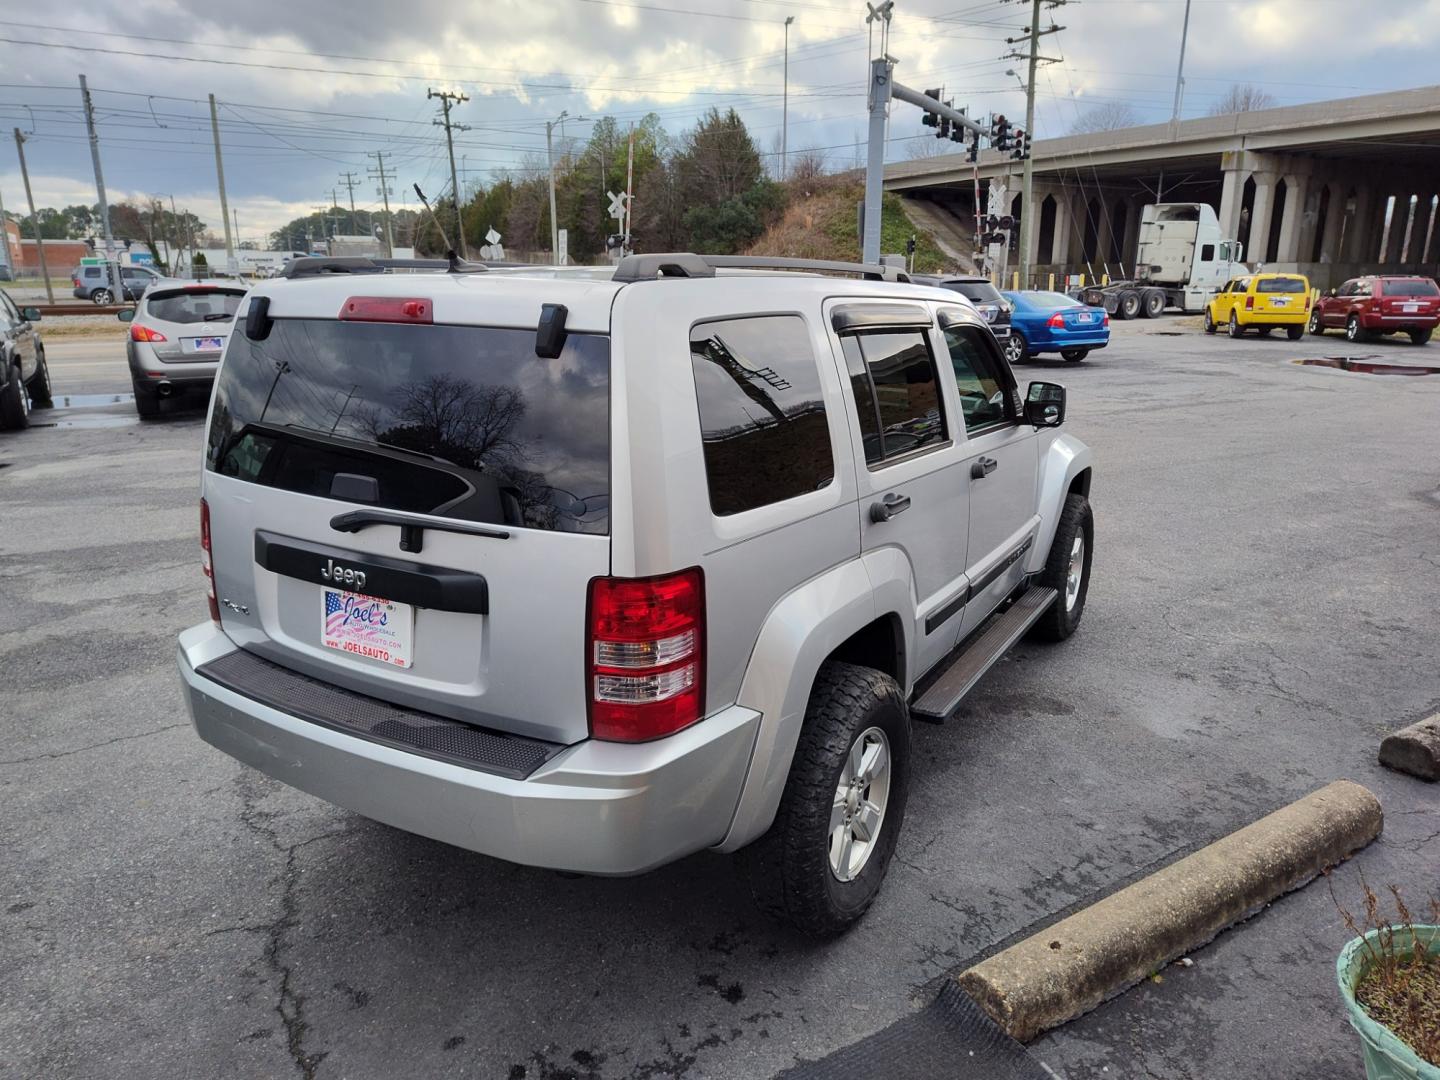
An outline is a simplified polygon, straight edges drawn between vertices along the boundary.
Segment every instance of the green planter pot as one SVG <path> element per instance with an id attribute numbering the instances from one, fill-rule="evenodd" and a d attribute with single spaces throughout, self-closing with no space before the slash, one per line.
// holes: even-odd
<path id="1" fill-rule="evenodd" d="M 1440 1080 L 1440 1067 L 1423 1061 L 1415 1052 L 1388 1029 L 1373 1019 L 1355 999 L 1355 989 L 1368 969 L 1370 960 L 1365 942 L 1374 942 L 1381 931 L 1374 930 L 1350 942 L 1337 959 L 1337 975 L 1340 991 L 1348 1012 L 1350 1022 L 1362 1039 L 1367 1080 Z M 1440 926 L 1416 925 L 1412 931 L 1396 928 L 1394 941 L 1396 954 L 1406 958 L 1413 953 L 1413 939 L 1425 941 L 1433 956 L 1440 952 Z"/>

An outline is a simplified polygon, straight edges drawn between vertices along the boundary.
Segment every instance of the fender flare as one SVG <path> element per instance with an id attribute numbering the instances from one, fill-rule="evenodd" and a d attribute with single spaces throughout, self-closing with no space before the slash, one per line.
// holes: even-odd
<path id="1" fill-rule="evenodd" d="M 731 853 L 762 835 L 772 825 L 787 780 L 814 682 L 821 665 L 842 643 L 880 616 L 895 616 L 904 639 L 904 656 L 911 655 L 913 627 L 903 613 L 902 602 L 914 610 L 913 581 L 908 560 L 895 549 L 880 549 L 834 567 L 794 589 L 774 605 L 761 627 L 736 702 L 761 714 L 748 772 L 727 834 L 716 850 Z M 906 670 L 901 671 L 902 686 L 908 682 Z"/>
<path id="2" fill-rule="evenodd" d="M 1058 433 L 1048 446 L 1041 449 L 1037 504 L 1040 520 L 1035 543 L 1026 562 L 1026 573 L 1039 573 L 1046 564 L 1064 502 L 1075 479 L 1083 473 L 1092 469 L 1093 451 L 1078 439 L 1065 433 Z"/>

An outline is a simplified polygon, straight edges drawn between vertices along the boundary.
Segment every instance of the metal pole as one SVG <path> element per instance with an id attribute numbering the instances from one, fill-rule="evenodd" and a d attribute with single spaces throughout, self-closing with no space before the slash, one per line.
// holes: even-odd
<path id="1" fill-rule="evenodd" d="M 871 61 L 871 71 L 868 98 L 869 120 L 869 138 L 865 185 L 862 251 L 862 262 L 873 264 L 879 263 L 880 249 L 885 134 L 893 71 L 893 65 L 889 59 L 882 57 Z"/>
<path id="2" fill-rule="evenodd" d="M 25 139 L 19 128 L 14 127 L 14 136 L 18 152 L 23 184 L 25 191 L 30 214 L 30 219 L 37 246 L 37 255 L 41 274 L 44 280 L 48 302 L 53 305 L 55 301 L 44 252 L 44 244 L 39 225 L 23 147 Z"/>
<path id="3" fill-rule="evenodd" d="M 377 168 L 385 215 L 385 228 L 386 250 L 388 258 L 394 258 L 394 244 L 390 209 L 388 201 L 388 184 L 384 162 L 385 151 L 378 151 L 373 153 L 377 161 Z"/>
<path id="4" fill-rule="evenodd" d="M 788 175 L 788 30 L 794 19 L 793 15 L 787 17 L 784 22 L 785 43 L 784 48 L 784 67 L 782 117 L 782 143 L 780 176 L 783 181 Z"/>
<path id="5" fill-rule="evenodd" d="M 12 267 L 8 242 L 8 231 L 6 227 L 6 220 L 3 202 L 3 196 L 0 196 L 0 268 L 10 268 L 12 278 L 18 278 L 18 271 Z"/>
<path id="6" fill-rule="evenodd" d="M 81 74 L 79 79 L 86 120 L 104 237 L 106 244 L 106 263 L 110 270 L 113 300 L 123 304 L 125 299 L 119 260 L 115 248 L 98 146 L 98 135 L 94 126 L 93 107 L 85 76 Z"/>
<path id="7" fill-rule="evenodd" d="M 225 186 L 216 101 L 212 92 L 209 96 L 209 101 L 218 184 L 225 235 L 227 258 L 227 270 L 233 271 L 236 266 L 230 216 Z"/>
<path id="8" fill-rule="evenodd" d="M 1032 271 L 1030 251 L 1033 231 L 1038 224 L 1032 211 L 1033 193 L 1033 162 L 1028 154 L 1022 163 L 1022 199 L 1018 261 L 1020 270 L 1020 288 L 1028 288 L 1030 275 Z M 1028 75 L 1026 90 L 1026 114 L 1025 131 L 1028 140 L 1034 134 L 1035 93 L 1039 48 L 1041 0 L 1032 0 L 1032 20 L 1029 40 Z"/>
<path id="9" fill-rule="evenodd" d="M 1184 62 L 1188 32 L 1188 27 L 1191 5 L 1191 0 L 1186 0 L 1179 59 L 1178 63 L 1174 101 L 1172 112 L 1172 124 L 1177 123 L 1179 119 L 1184 84 L 1183 75 Z"/>
<path id="10" fill-rule="evenodd" d="M 631 247 L 631 231 L 633 219 L 633 163 L 634 141 L 634 126 L 632 121 L 629 139 L 627 162 L 627 173 L 624 230 L 624 253 L 629 255 Z"/>
<path id="11" fill-rule="evenodd" d="M 546 132 L 547 160 L 549 179 L 548 184 L 552 259 L 552 263 L 558 264 L 558 227 L 556 213 L 556 196 L 554 170 L 552 137 L 554 121 L 546 121 Z"/>

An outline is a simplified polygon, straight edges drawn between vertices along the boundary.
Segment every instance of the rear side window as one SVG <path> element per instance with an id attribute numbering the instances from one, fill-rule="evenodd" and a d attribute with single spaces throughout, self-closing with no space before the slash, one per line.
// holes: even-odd
<path id="1" fill-rule="evenodd" d="M 1382 287 L 1384 296 L 1406 296 L 1429 297 L 1440 296 L 1440 290 L 1434 281 L 1426 279 L 1414 279 L 1412 280 L 1388 280 L 1383 282 Z"/>
<path id="2" fill-rule="evenodd" d="M 948 439 L 936 369 L 926 334 L 918 330 L 855 333 L 841 338 L 855 400 L 867 464 L 875 466 L 894 458 L 942 444 Z"/>
<path id="3" fill-rule="evenodd" d="M 84 276 L 88 278 L 99 278 L 101 275 L 101 269 L 97 266 L 88 266 L 84 268 Z"/>
<path id="4" fill-rule="evenodd" d="M 1301 293 L 1306 291 L 1306 284 L 1303 279 L 1286 277 L 1261 279 L 1256 283 L 1256 291 L 1261 294 L 1276 293 Z"/>
<path id="5" fill-rule="evenodd" d="M 1213 261 L 1215 253 L 1215 246 L 1212 244 L 1203 244 L 1201 250 L 1201 261 Z"/>
<path id="6" fill-rule="evenodd" d="M 605 533 L 609 523 L 609 341 L 602 335 L 571 333 L 558 360 L 543 359 L 535 355 L 535 331 L 475 327 L 277 319 L 263 342 L 233 334 L 217 381 L 206 455 L 208 469 L 255 484 L 365 505 L 463 520 L 563 531 Z"/>
<path id="7" fill-rule="evenodd" d="M 182 324 L 225 321 L 233 318 L 244 296 L 243 292 L 212 290 L 153 293 L 146 299 L 146 307 L 149 314 L 159 320 Z"/>
<path id="8" fill-rule="evenodd" d="M 723 517 L 785 500 L 828 485 L 834 476 L 834 460 L 816 360 L 805 321 L 798 316 L 766 316 L 701 323 L 691 330 L 690 345 L 712 513 Z"/>

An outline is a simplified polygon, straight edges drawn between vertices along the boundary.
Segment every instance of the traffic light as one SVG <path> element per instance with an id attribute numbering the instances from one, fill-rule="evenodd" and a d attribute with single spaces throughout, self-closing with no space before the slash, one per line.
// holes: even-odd
<path id="1" fill-rule="evenodd" d="M 1029 155 L 1029 138 L 1027 133 L 1022 129 L 1014 129 L 1014 148 L 1012 153 L 1012 157 L 1017 160 L 1025 160 Z"/>
<path id="2" fill-rule="evenodd" d="M 951 135 L 951 122 L 949 117 L 936 117 L 937 123 L 937 129 L 935 137 L 939 139 L 948 139 Z"/>
<path id="3" fill-rule="evenodd" d="M 1010 125 L 1003 113 L 992 121 L 991 137 L 994 148 L 1003 152 L 1011 149 L 1010 132 Z"/>
<path id="4" fill-rule="evenodd" d="M 906 243 L 906 256 L 913 256 L 916 250 L 917 244 L 915 235 L 911 235 Z"/>
<path id="5" fill-rule="evenodd" d="M 966 138 L 966 132 L 964 127 L 958 124 L 953 124 L 950 135 L 951 140 L 957 142 L 964 143 Z M 963 108 L 956 110 L 965 116 L 966 110 Z M 952 102 L 946 102 L 947 105 L 952 105 Z"/>
<path id="6" fill-rule="evenodd" d="M 938 127 L 940 123 L 940 117 L 936 114 L 926 110 L 922 117 L 922 122 L 925 126 Z M 924 90 L 925 96 L 939 101 L 940 94 L 943 92 L 941 88 L 933 88 Z"/>
<path id="7" fill-rule="evenodd" d="M 979 132 L 975 132 L 972 137 L 969 152 L 967 156 L 970 162 L 978 162 L 980 147 L 980 137 Z"/>

